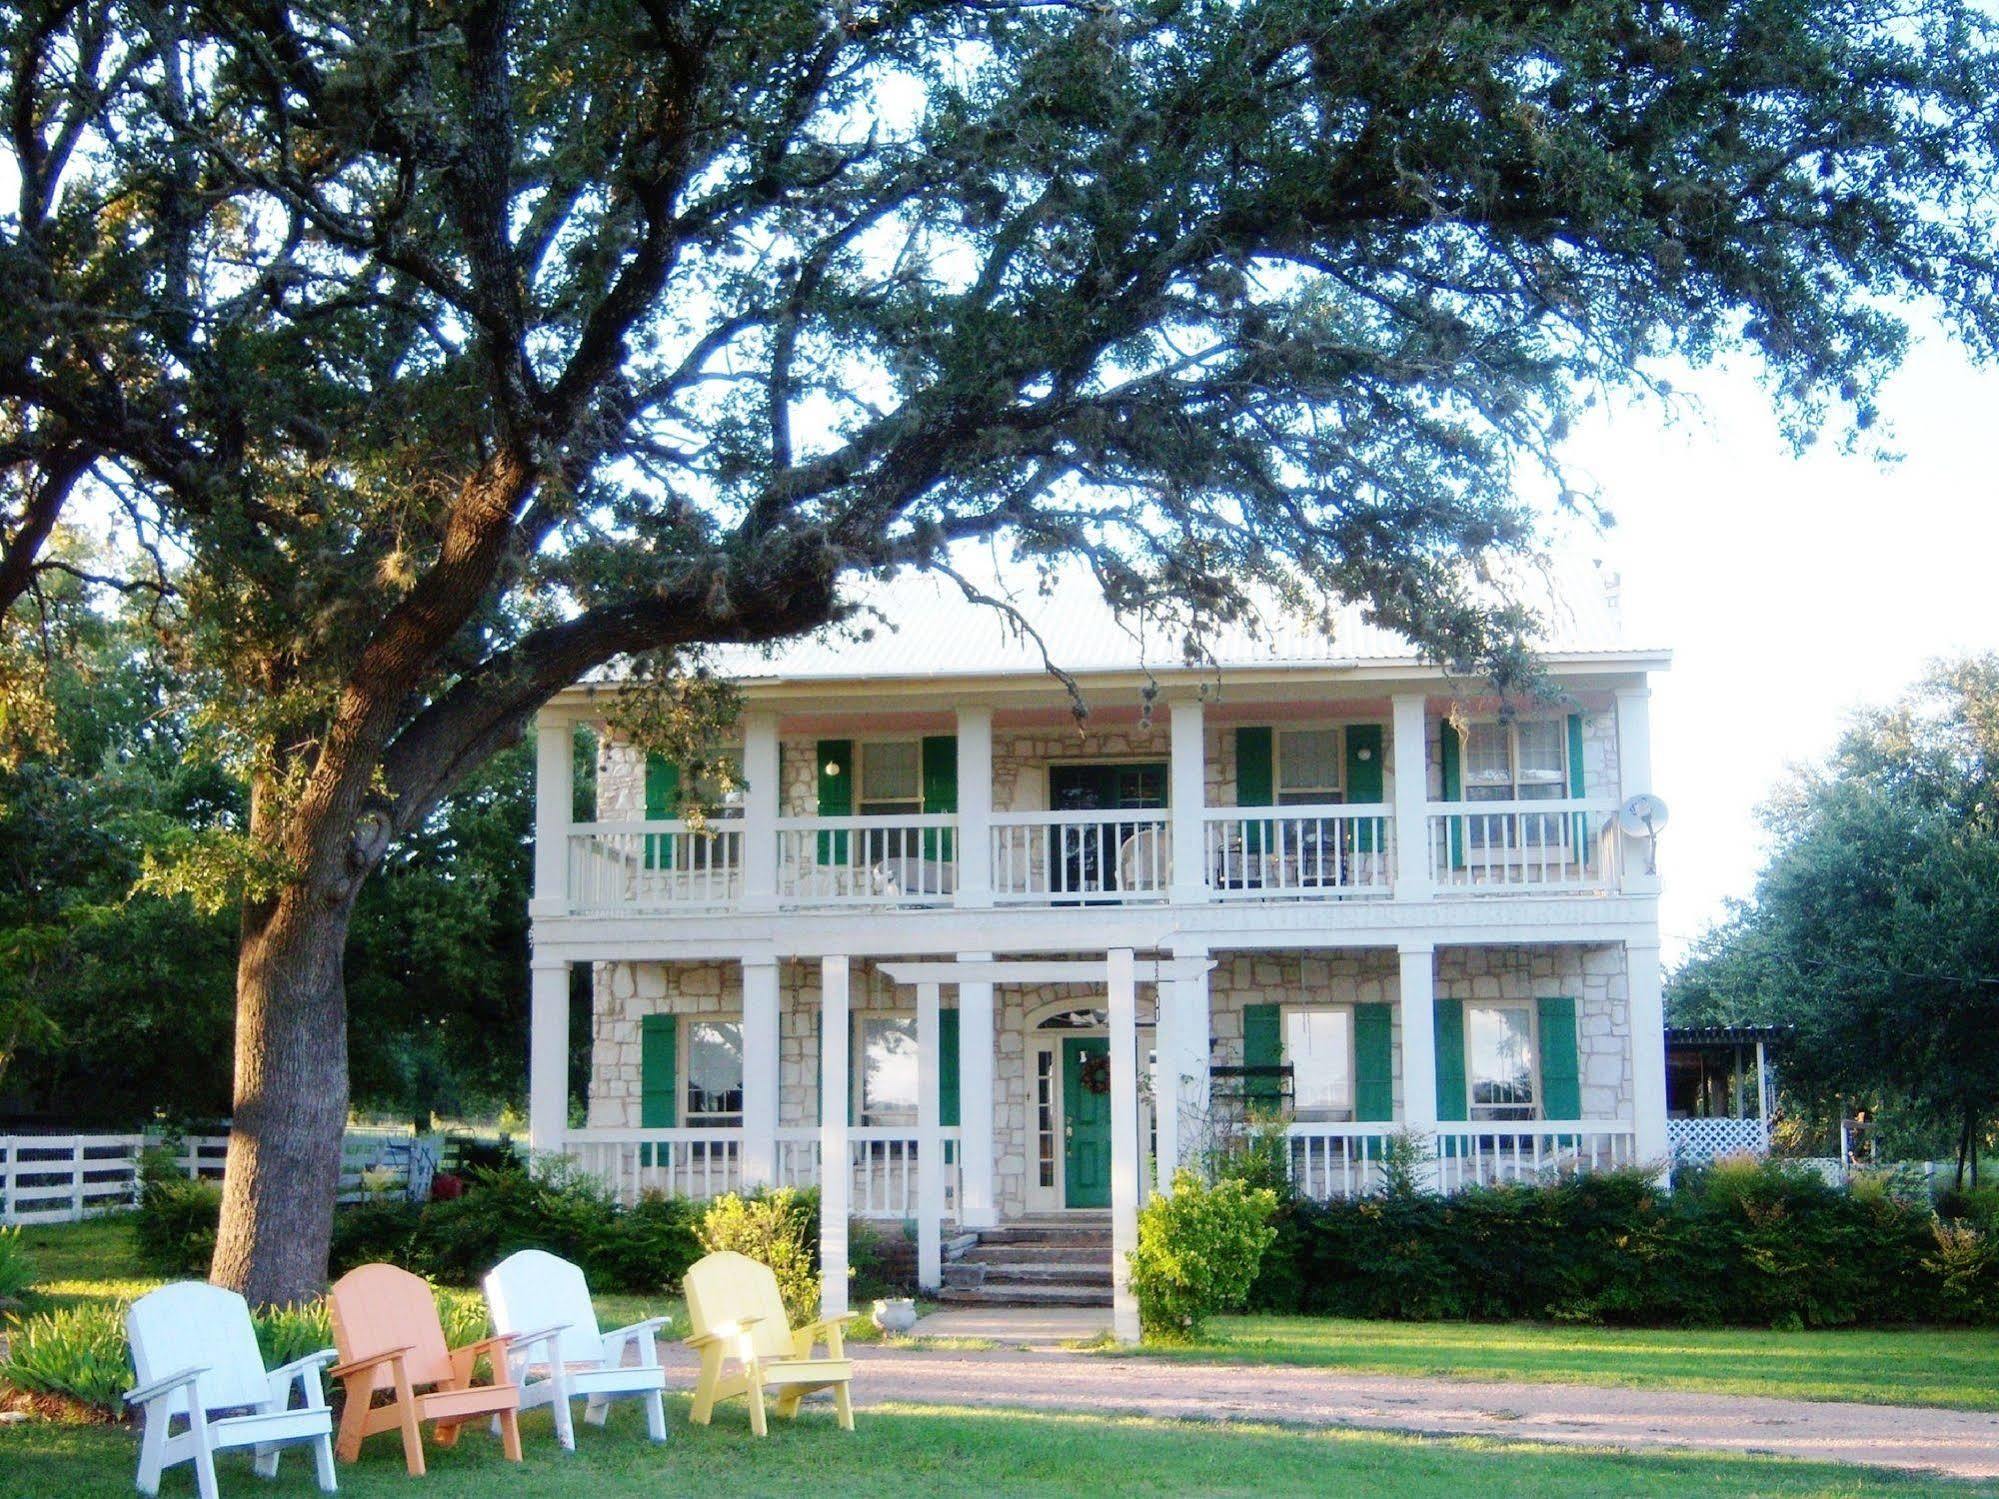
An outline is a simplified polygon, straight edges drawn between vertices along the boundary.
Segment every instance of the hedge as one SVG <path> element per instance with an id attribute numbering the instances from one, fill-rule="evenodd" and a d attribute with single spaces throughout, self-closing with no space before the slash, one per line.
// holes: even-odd
<path id="1" fill-rule="evenodd" d="M 1729 1164 L 1684 1174 L 1670 1195 L 1641 1173 L 1601 1173 L 1549 1185 L 1478 1188 L 1447 1197 L 1410 1192 L 1327 1204 L 1293 1202 L 1283 1212 L 1249 1304 L 1253 1310 L 1412 1320 L 1551 1320 L 1626 1325 L 1848 1326 L 1923 1323 L 1999 1324 L 1999 1223 L 1939 1218 L 1927 1202 L 1905 1200 L 1878 1186 L 1849 1190 L 1827 1186 L 1817 1175 L 1777 1164 Z"/>

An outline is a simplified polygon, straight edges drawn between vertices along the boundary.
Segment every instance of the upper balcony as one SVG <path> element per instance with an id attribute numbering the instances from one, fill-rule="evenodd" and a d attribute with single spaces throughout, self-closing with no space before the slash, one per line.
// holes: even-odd
<path id="1" fill-rule="evenodd" d="M 1376 697 L 1327 689 L 1219 706 L 1196 697 L 1171 701 L 1156 715 L 1107 710 L 1080 733 L 1054 706 L 973 704 L 859 711 L 849 700 L 749 706 L 736 746 L 747 790 L 695 824 L 681 818 L 676 774 L 615 741 L 596 744 L 593 786 L 577 785 L 575 729 L 591 716 L 574 703 L 556 705 L 541 721 L 536 917 L 711 917 L 719 913 L 1311 904 L 1319 906 L 1556 895 L 1648 894 L 1658 888 L 1646 844 L 1618 832 L 1616 808 L 1649 780 L 1645 691 L 1630 682 L 1581 687 L 1559 708 L 1500 717 L 1496 705 L 1435 697 L 1409 683 Z"/>

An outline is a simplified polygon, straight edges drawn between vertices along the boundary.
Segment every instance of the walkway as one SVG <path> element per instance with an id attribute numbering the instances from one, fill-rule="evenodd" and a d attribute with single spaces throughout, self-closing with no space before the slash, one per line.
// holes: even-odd
<path id="1" fill-rule="evenodd" d="M 1999 1414 L 1554 1384 L 1464 1382 L 1282 1366 L 1203 1364 L 1028 1348 L 973 1351 L 886 1349 L 856 1347 L 856 1403 L 979 1405 L 1161 1417 L 1322 1425 L 1644 1450 L 1681 1449 L 1930 1470 L 1958 1477 L 1999 1479 Z M 691 1385 L 694 1366 L 676 1350 L 668 1355 L 680 1383 Z"/>

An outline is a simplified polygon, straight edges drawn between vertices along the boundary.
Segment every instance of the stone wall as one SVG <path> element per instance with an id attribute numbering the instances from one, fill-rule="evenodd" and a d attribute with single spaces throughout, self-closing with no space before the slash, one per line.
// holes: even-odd
<path id="1" fill-rule="evenodd" d="M 1632 1105 L 1628 985 L 1620 947 L 1444 948 L 1437 957 L 1437 997 L 1470 1001 L 1570 996 L 1576 999 L 1583 1116 L 1590 1119 L 1628 1118 Z M 741 1017 L 741 972 L 734 962 L 676 964 L 610 963 L 596 965 L 588 1121 L 592 1127 L 638 1127 L 640 1019 L 650 1013 Z M 1390 949 L 1354 951 L 1220 952 L 1211 981 L 1212 1062 L 1221 1066 L 1242 1064 L 1243 1008 L 1252 1003 L 1392 1003 L 1394 1096 L 1398 1116 L 1404 1107 L 1397 957 Z M 1034 1169 L 1032 1023 L 1049 1009 L 1100 1007 L 1102 992 L 1088 985 L 1000 986 L 995 995 L 994 1125 L 997 1197 L 1002 1213 L 1013 1217 L 1029 1209 Z M 818 1120 L 819 968 L 815 961 L 780 965 L 780 1124 L 800 1127 Z M 914 995 L 889 983 L 876 959 L 854 961 L 849 998 L 853 1013 L 914 1013 Z M 1139 997 L 1140 1049 L 1149 1051 L 1156 1010 L 1152 988 L 1141 985 Z"/>

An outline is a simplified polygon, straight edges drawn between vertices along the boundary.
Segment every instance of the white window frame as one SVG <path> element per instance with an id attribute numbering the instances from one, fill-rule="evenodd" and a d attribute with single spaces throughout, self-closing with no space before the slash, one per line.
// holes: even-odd
<path id="1" fill-rule="evenodd" d="M 851 771 L 853 778 L 853 806 L 855 815 L 891 817 L 921 815 L 925 810 L 923 790 L 922 738 L 918 736 L 889 736 L 855 741 Z M 866 769 L 869 749 L 891 745 L 913 745 L 916 753 L 916 797 L 872 798 L 868 795 Z M 870 800 L 899 803 L 896 810 L 884 812 L 870 812 L 864 809 Z"/>
<path id="2" fill-rule="evenodd" d="M 738 1064 L 746 1071 L 744 1051 L 746 1036 L 741 1015 L 721 1014 L 684 1014 L 679 1017 L 677 1051 L 679 1076 L 676 1083 L 678 1115 L 683 1125 L 689 1128 L 740 1128 L 744 1119 L 741 1111 L 695 1111 L 692 1106 L 693 1099 L 694 1065 L 692 1029 L 699 1025 L 733 1026 L 738 1030 Z M 743 1092 L 744 1080 L 740 1075 L 736 1092 Z"/>
<path id="3" fill-rule="evenodd" d="M 872 1023 L 899 1022 L 907 1025 L 913 1045 L 917 1043 L 917 1015 L 911 1010 L 868 1010 L 854 1012 L 852 1023 L 852 1049 L 850 1067 L 851 1116 L 862 1128 L 915 1128 L 921 1103 L 912 1104 L 905 1119 L 900 1110 L 893 1110 L 894 1118 L 874 1118 L 870 1116 L 866 1095 L 868 1026 Z M 919 1091 L 923 1085 L 920 1045 L 917 1056 L 917 1084 Z"/>
<path id="4" fill-rule="evenodd" d="M 1340 804 L 1346 801 L 1345 770 L 1347 750 L 1345 723 L 1280 725 L 1274 729 L 1273 795 L 1278 806 L 1297 805 Z M 1335 748 L 1333 763 L 1336 780 L 1330 784 L 1294 787 L 1287 787 L 1285 773 L 1285 742 L 1291 736 L 1300 733 L 1331 734 Z M 1286 796 L 1311 793 L 1305 800 L 1287 803 Z"/>
<path id="5" fill-rule="evenodd" d="M 1353 1002 L 1331 1001 L 1320 1003 L 1293 1003 L 1280 1006 L 1280 1056 L 1285 1065 L 1292 1067 L 1292 1108 L 1295 1119 L 1307 1122 L 1351 1122 L 1357 1117 L 1358 1099 L 1358 1061 L 1355 1030 L 1355 1006 Z M 1301 1105 L 1297 1070 L 1290 1046 L 1290 1021 L 1293 1014 L 1314 1014 L 1339 1013 L 1344 1017 L 1348 1068 L 1347 1084 L 1348 1102 L 1343 1110 L 1336 1106 L 1331 1108 L 1309 1107 Z"/>
<path id="6" fill-rule="evenodd" d="M 1543 1050 L 1539 1032 L 1539 1004 L 1533 999 L 1466 1000 L 1463 1004 L 1463 1054 L 1465 1061 L 1466 1112 L 1468 1120 L 1475 1124 L 1505 1125 L 1534 1122 L 1543 1118 L 1545 1097 L 1542 1079 Z M 1496 1109 L 1519 1109 L 1519 1104 L 1480 1104 L 1475 1097 L 1477 1083 L 1472 1035 L 1472 1018 L 1475 1011 L 1517 1009 L 1526 1011 L 1529 1040 L 1529 1085 L 1533 1093 L 1525 1117 L 1489 1112 Z"/>
<path id="7" fill-rule="evenodd" d="M 1480 802 L 1562 801 L 1570 798 L 1574 776 L 1566 719 L 1543 717 L 1505 720 L 1490 716 L 1466 723 L 1461 739 L 1459 798 L 1473 807 Z M 1572 826 L 1563 814 L 1552 811 L 1544 813 L 1467 814 L 1465 845 L 1475 854 L 1514 848 L 1566 847 L 1573 835 Z M 1521 780 L 1519 730 L 1524 723 L 1555 725 L 1561 763 L 1554 781 L 1525 783 Z M 1471 781 L 1471 730 L 1495 727 L 1505 732 L 1508 779 L 1503 789 L 1496 786 L 1474 786 Z M 1523 785 L 1553 786 L 1553 795 L 1523 794 Z"/>

